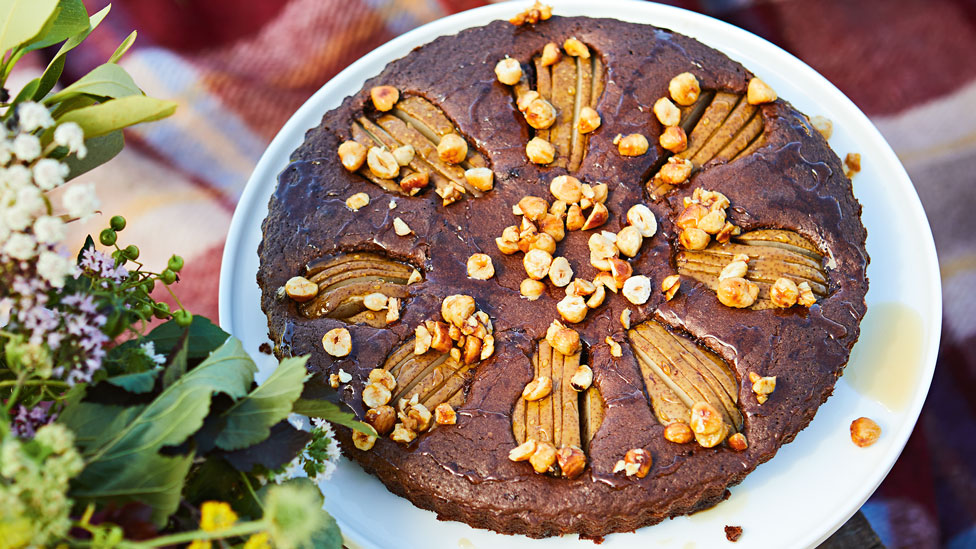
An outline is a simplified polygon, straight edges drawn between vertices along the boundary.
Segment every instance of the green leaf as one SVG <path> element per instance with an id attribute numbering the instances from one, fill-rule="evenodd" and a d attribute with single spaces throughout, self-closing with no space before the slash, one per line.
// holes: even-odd
<path id="1" fill-rule="evenodd" d="M 187 358 L 192 360 L 205 357 L 228 339 L 230 335 L 222 330 L 208 319 L 200 315 L 194 315 L 189 331 L 188 351 Z M 180 327 L 173 321 L 168 321 L 153 330 L 145 336 L 145 340 L 153 341 L 157 352 L 168 355 L 179 343 L 185 329 Z"/>
<path id="2" fill-rule="evenodd" d="M 321 509 L 323 524 L 313 535 L 311 546 L 316 549 L 341 549 L 343 546 L 343 540 L 341 532 L 335 519 L 325 510 Z"/>
<path id="3" fill-rule="evenodd" d="M 109 12 L 111 8 L 111 3 L 108 6 L 90 17 L 85 29 L 70 37 L 61 47 L 55 56 L 50 62 L 41 78 L 45 82 L 53 79 L 54 83 L 59 78 L 65 62 L 66 54 L 83 42 L 98 25 L 102 22 Z M 45 94 L 53 88 L 53 82 L 51 86 L 43 93 Z"/>
<path id="4" fill-rule="evenodd" d="M 98 102 L 94 98 L 87 96 L 75 96 L 60 103 L 51 114 L 54 119 L 57 120 L 70 111 L 94 105 Z M 53 137 L 53 132 L 48 132 L 42 138 L 47 137 L 47 142 L 48 144 Z"/>
<path id="5" fill-rule="evenodd" d="M 107 63 L 97 67 L 81 78 L 53 95 L 46 98 L 43 103 L 50 105 L 76 95 L 88 95 L 101 98 L 118 98 L 143 94 L 128 73 L 120 66 L 114 63 Z"/>
<path id="6" fill-rule="evenodd" d="M 317 417 L 333 423 L 345 426 L 371 436 L 377 436 L 377 434 L 371 426 L 356 419 L 355 415 L 350 412 L 343 411 L 338 405 L 332 402 L 324 400 L 314 400 L 300 399 L 296 401 L 292 410 L 293 412 L 311 417 Z"/>
<path id="7" fill-rule="evenodd" d="M 299 398 L 308 375 L 305 367 L 308 357 L 284 359 L 268 379 L 222 414 L 224 425 L 216 439 L 216 445 L 225 450 L 231 451 L 254 445 L 268 438 L 271 427 L 287 417 L 291 411 L 293 403 Z"/>
<path id="8" fill-rule="evenodd" d="M 179 346 L 179 349 L 175 351 L 166 367 L 163 378 L 163 387 L 166 388 L 170 386 L 186 373 L 187 367 L 188 337 L 182 337 L 182 342 Z"/>
<path id="9" fill-rule="evenodd" d="M 56 16 L 49 19 L 43 30 L 36 36 L 37 40 L 32 43 L 27 49 L 29 51 L 47 47 L 63 41 L 89 28 L 89 16 L 82 0 L 60 0 Z"/>
<path id="10" fill-rule="evenodd" d="M 16 109 L 15 106 L 24 101 L 32 98 L 35 94 L 41 84 L 41 79 L 36 78 L 27 83 L 13 100 L 5 115 L 9 115 L 14 113 Z"/>
<path id="11" fill-rule="evenodd" d="M 160 370 L 154 369 L 140 372 L 109 377 L 105 380 L 109 383 L 118 387 L 122 388 L 131 393 L 138 394 L 143 394 L 152 390 L 154 386 Z"/>
<path id="12" fill-rule="evenodd" d="M 127 52 L 137 38 L 137 31 L 133 31 L 120 45 L 109 59 L 107 63 L 117 63 L 122 56 Z"/>
<path id="13" fill-rule="evenodd" d="M 86 454 L 109 434 L 116 432 L 129 423 L 137 414 L 141 412 L 144 406 L 123 406 L 105 405 L 87 402 L 75 401 L 66 406 L 60 415 L 58 421 L 64 424 L 75 433 L 75 444 Z"/>
<path id="14" fill-rule="evenodd" d="M 98 137 L 86 139 L 85 143 L 87 150 L 87 154 L 84 159 L 79 159 L 76 154 L 71 154 L 63 160 L 70 169 L 66 181 L 73 179 L 109 161 L 121 152 L 125 143 L 122 130 L 115 131 Z"/>
<path id="15" fill-rule="evenodd" d="M 170 116 L 176 109 L 178 103 L 139 95 L 130 95 L 99 104 L 81 108 L 68 112 L 56 120 L 58 124 L 69 122 L 75 122 L 79 124 L 88 138 L 99 136 L 121 129 L 138 124 L 157 120 Z M 46 132 L 45 139 L 48 143 L 50 139 Z"/>
<path id="16" fill-rule="evenodd" d="M 58 4 L 58 0 L 0 0 L 0 56 L 4 55 L 7 51 L 33 39 L 44 29 L 45 25 L 54 14 Z"/>
<path id="17" fill-rule="evenodd" d="M 39 101 L 53 89 L 61 75 L 64 67 L 66 58 L 62 55 L 54 59 L 45 70 L 40 79 L 40 84 L 33 95 L 33 101 Z"/>

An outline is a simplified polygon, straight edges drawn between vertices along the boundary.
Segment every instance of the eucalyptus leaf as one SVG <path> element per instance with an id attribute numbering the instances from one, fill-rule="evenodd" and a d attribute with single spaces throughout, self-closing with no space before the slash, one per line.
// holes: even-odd
<path id="1" fill-rule="evenodd" d="M 56 93 L 46 98 L 43 103 L 50 105 L 76 95 L 88 95 L 101 98 L 119 98 L 143 94 L 127 71 L 115 63 L 107 63 L 97 67 L 83 77 Z"/>
<path id="2" fill-rule="evenodd" d="M 10 106 L 6 112 L 5 117 L 9 116 L 15 112 L 15 106 L 24 101 L 31 99 L 35 94 L 41 84 L 41 78 L 35 78 L 26 84 L 10 104 Z"/>
<path id="3" fill-rule="evenodd" d="M 117 63 L 120 59 L 129 49 L 137 38 L 137 31 L 133 31 L 120 45 L 113 54 L 108 61 L 108 63 Z"/>
<path id="4" fill-rule="evenodd" d="M 75 96 L 62 102 L 56 107 L 52 113 L 52 117 L 57 120 L 65 114 L 71 111 L 96 104 L 98 102 L 95 99 L 88 96 Z M 53 132 L 50 132 L 48 138 L 53 137 Z"/>
<path id="5" fill-rule="evenodd" d="M 107 134 L 85 140 L 87 154 L 84 159 L 79 159 L 76 154 L 69 155 L 64 160 L 69 168 L 69 173 L 65 181 L 73 179 L 109 161 L 119 154 L 124 147 L 125 142 L 122 130 L 117 130 Z"/>
<path id="6" fill-rule="evenodd" d="M 44 28 L 46 24 L 54 15 L 58 5 L 58 0 L 0 0 L 0 57 L 8 51 L 35 38 Z"/>
<path id="7" fill-rule="evenodd" d="M 59 0 L 56 16 L 49 19 L 43 30 L 36 35 L 36 39 L 26 49 L 30 51 L 50 46 L 61 42 L 89 28 L 89 16 L 82 0 Z"/>
<path id="8" fill-rule="evenodd" d="M 66 59 L 65 56 L 57 56 L 49 65 L 45 70 L 40 79 L 40 84 L 33 95 L 33 100 L 38 101 L 42 99 L 54 88 L 63 71 Z"/>
<path id="9" fill-rule="evenodd" d="M 139 95 L 130 95 L 98 104 L 71 110 L 57 119 L 58 123 L 74 122 L 79 124 L 83 130 L 86 137 L 95 137 L 138 124 L 157 120 L 170 116 L 176 109 L 178 103 Z"/>
<path id="10" fill-rule="evenodd" d="M 377 436 L 376 432 L 371 426 L 356 419 L 355 415 L 350 412 L 344 411 L 336 404 L 330 401 L 322 400 L 316 400 L 300 399 L 295 402 L 292 412 L 312 417 L 317 417 L 336 424 L 345 426 L 371 436 Z"/>
<path id="11" fill-rule="evenodd" d="M 50 70 L 58 60 L 61 60 L 62 68 L 66 54 L 73 49 L 82 43 L 90 34 L 104 19 L 111 10 L 111 4 L 110 4 L 89 18 L 87 27 L 76 34 L 68 38 L 48 65 L 45 75 Z"/>
<path id="12" fill-rule="evenodd" d="M 269 378 L 222 414 L 224 425 L 216 439 L 216 445 L 225 450 L 231 451 L 254 445 L 268 438 L 271 427 L 287 417 L 291 411 L 293 404 L 301 395 L 304 383 L 308 376 L 305 366 L 308 356 L 283 360 Z"/>

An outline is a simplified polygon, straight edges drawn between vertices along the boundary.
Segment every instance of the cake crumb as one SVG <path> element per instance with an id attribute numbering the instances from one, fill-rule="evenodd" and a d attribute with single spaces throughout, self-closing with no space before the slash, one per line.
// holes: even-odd
<path id="1" fill-rule="evenodd" d="M 861 154 L 852 152 L 847 154 L 844 160 L 844 172 L 849 179 L 861 171 Z"/>
<path id="2" fill-rule="evenodd" d="M 259 347 L 259 352 L 260 352 L 264 354 L 271 355 L 272 353 L 272 349 L 271 345 L 267 342 L 263 342 Z"/>
<path id="3" fill-rule="evenodd" d="M 724 528 L 726 537 L 728 541 L 733 542 L 737 542 L 741 535 L 743 530 L 740 526 L 725 526 Z"/>

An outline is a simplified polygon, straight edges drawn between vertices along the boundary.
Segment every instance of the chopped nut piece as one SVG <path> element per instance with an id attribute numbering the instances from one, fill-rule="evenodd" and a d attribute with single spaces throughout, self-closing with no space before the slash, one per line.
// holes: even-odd
<path id="1" fill-rule="evenodd" d="M 668 275 L 662 282 L 662 291 L 665 295 L 666 301 L 670 301 L 680 288 L 680 275 Z"/>
<path id="2" fill-rule="evenodd" d="M 332 356 L 337 357 L 342 357 L 346 356 L 351 352 L 352 346 L 351 336 L 349 332 L 346 328 L 336 328 L 327 332 L 322 339 L 322 344 L 325 351 Z"/>
<path id="3" fill-rule="evenodd" d="M 393 407 L 386 405 L 375 408 L 371 408 L 366 412 L 365 421 L 374 428 L 379 435 L 384 436 L 388 434 L 393 430 L 396 419 L 396 412 Z"/>
<path id="4" fill-rule="evenodd" d="M 643 204 L 636 204 L 629 209 L 626 217 L 627 221 L 639 231 L 642 237 L 647 238 L 653 237 L 657 229 L 657 224 L 655 216 L 647 206 Z"/>
<path id="5" fill-rule="evenodd" d="M 609 213 L 605 205 L 601 203 L 595 203 L 581 230 L 590 230 L 603 225 L 609 219 Z"/>
<path id="6" fill-rule="evenodd" d="M 565 217 L 569 204 L 564 201 L 560 200 L 555 200 L 552 204 L 549 209 L 549 213 L 555 217 L 560 220 Z"/>
<path id="7" fill-rule="evenodd" d="M 795 282 L 785 277 L 782 277 L 777 279 L 770 289 L 770 300 L 775 307 L 788 308 L 796 304 L 799 294 L 799 290 Z"/>
<path id="8" fill-rule="evenodd" d="M 537 91 L 533 90 L 529 90 L 519 95 L 516 102 L 518 110 L 523 113 L 527 110 L 530 104 L 535 100 L 541 97 Z"/>
<path id="9" fill-rule="evenodd" d="M 399 174 L 400 166 L 391 151 L 377 147 L 370 147 L 367 153 L 367 164 L 371 172 L 377 177 L 384 179 L 393 179 Z"/>
<path id="10" fill-rule="evenodd" d="M 359 431 L 352 431 L 352 440 L 355 447 L 362 451 L 368 451 L 373 447 L 377 438 L 376 436 L 368 435 Z"/>
<path id="11" fill-rule="evenodd" d="M 340 384 L 339 381 L 339 378 L 337 374 L 330 374 L 329 379 L 329 383 L 330 387 L 337 390 Z"/>
<path id="12" fill-rule="evenodd" d="M 406 236 L 413 232 L 408 225 L 399 217 L 395 217 L 393 221 L 394 232 L 399 236 Z"/>
<path id="13" fill-rule="evenodd" d="M 601 272 L 595 276 L 593 281 L 595 285 L 600 285 L 604 286 L 608 290 L 617 293 L 619 288 L 617 287 L 615 282 L 611 273 L 607 272 Z M 593 258 L 591 253 L 591 263 Z"/>
<path id="14" fill-rule="evenodd" d="M 681 114 L 679 108 L 672 103 L 667 97 L 660 97 L 655 103 L 653 107 L 653 112 L 661 124 L 667 127 L 677 126 L 680 122 Z"/>
<path id="15" fill-rule="evenodd" d="M 557 459 L 562 476 L 570 479 L 575 478 L 580 475 L 585 468 L 586 464 L 586 457 L 582 450 L 573 446 L 565 446 L 557 451 Z"/>
<path id="16" fill-rule="evenodd" d="M 527 401 L 534 401 L 539 400 L 551 394 L 552 390 L 552 380 L 546 376 L 541 376 L 530 381 L 523 389 L 522 397 Z"/>
<path id="17" fill-rule="evenodd" d="M 565 236 L 565 229 L 564 224 L 561 218 L 553 214 L 549 213 L 544 216 L 539 222 L 539 229 L 544 233 L 552 237 L 557 242 L 562 240 Z"/>
<path id="18" fill-rule="evenodd" d="M 720 279 L 717 288 L 717 295 L 720 302 L 728 307 L 739 308 L 749 307 L 754 304 L 758 296 L 759 288 L 757 284 L 740 277 Z"/>
<path id="19" fill-rule="evenodd" d="M 524 116 L 528 124 L 535 129 L 545 129 L 550 127 L 555 122 L 557 115 L 555 107 L 548 101 L 541 98 L 537 98 L 530 103 L 524 112 Z"/>
<path id="20" fill-rule="evenodd" d="M 520 285 L 520 291 L 521 295 L 530 301 L 534 301 L 540 297 L 545 291 L 545 283 L 529 278 L 525 278 Z"/>
<path id="21" fill-rule="evenodd" d="M 429 183 L 429 173 L 425 171 L 420 172 L 413 172 L 401 178 L 399 182 L 400 188 L 411 194 L 415 194 L 418 190 L 426 187 Z"/>
<path id="22" fill-rule="evenodd" d="M 580 110 L 578 123 L 577 126 L 580 133 L 586 134 L 598 129 L 602 122 L 599 113 L 594 109 L 588 106 L 585 106 Z"/>
<path id="23" fill-rule="evenodd" d="M 399 320 L 400 316 L 399 312 L 400 298 L 388 297 L 386 321 L 388 325 Z"/>
<path id="24" fill-rule="evenodd" d="M 679 153 L 687 149 L 688 141 L 685 131 L 679 126 L 669 126 L 660 134 L 659 141 L 661 147 L 674 153 Z"/>
<path id="25" fill-rule="evenodd" d="M 606 291 L 605 286 L 601 285 L 595 288 L 593 293 L 586 302 L 587 307 L 594 309 L 600 306 L 605 301 L 606 295 Z"/>
<path id="26" fill-rule="evenodd" d="M 417 433 L 405 427 L 403 423 L 397 423 L 390 437 L 394 441 L 400 443 L 408 444 L 417 438 Z"/>
<path id="27" fill-rule="evenodd" d="M 355 141 L 348 140 L 342 143 L 338 148 L 338 154 L 343 167 L 350 172 L 354 172 L 360 169 L 366 160 L 367 154 L 367 150 L 365 146 Z"/>
<path id="28" fill-rule="evenodd" d="M 461 137 L 454 133 L 449 133 L 441 138 L 440 142 L 437 146 L 438 157 L 445 162 L 452 164 L 457 164 L 465 160 L 468 150 L 467 142 Z"/>
<path id="29" fill-rule="evenodd" d="M 507 57 L 497 62 L 494 71 L 499 82 L 506 85 L 511 86 L 518 83 L 522 76 L 522 71 L 521 66 L 518 60 Z"/>
<path id="30" fill-rule="evenodd" d="M 723 280 L 727 278 L 741 278 L 745 277 L 748 271 L 748 263 L 749 259 L 746 254 L 737 254 L 730 263 L 723 268 L 719 275 L 719 280 Z"/>
<path id="31" fill-rule="evenodd" d="M 432 418 L 431 412 L 422 404 L 418 403 L 412 403 L 406 408 L 397 415 L 406 429 L 419 433 L 428 430 L 431 424 Z"/>
<path id="32" fill-rule="evenodd" d="M 723 194 L 719 192 L 706 190 L 701 188 L 697 188 L 693 191 L 692 200 L 700 203 L 711 211 L 719 210 L 723 210 L 730 206 L 730 200 Z"/>
<path id="33" fill-rule="evenodd" d="M 588 296 L 593 294 L 597 287 L 591 282 L 580 278 L 576 278 L 566 288 L 566 295 L 579 296 Z"/>
<path id="34" fill-rule="evenodd" d="M 631 278 L 633 271 L 632 266 L 627 262 L 618 258 L 610 258 L 609 261 L 611 268 L 611 274 L 615 283 L 618 288 L 623 288 L 626 281 Z"/>
<path id="35" fill-rule="evenodd" d="M 432 341 L 432 335 L 428 329 L 423 325 L 418 325 L 415 331 L 415 342 L 414 355 L 421 355 L 425 353 L 430 349 Z"/>
<path id="36" fill-rule="evenodd" d="M 603 258 L 591 252 L 590 255 L 590 262 L 592 266 L 601 271 L 607 272 L 608 276 L 611 269 L 613 269 L 609 258 Z M 616 286 L 614 286 L 615 291 L 616 290 Z"/>
<path id="37" fill-rule="evenodd" d="M 533 6 L 514 16 L 508 21 L 515 26 L 520 26 L 527 23 L 534 24 L 540 21 L 548 20 L 552 14 L 552 6 L 544 5 L 537 0 Z"/>
<path id="38" fill-rule="evenodd" d="M 708 448 L 712 447 L 722 442 L 727 434 L 728 426 L 724 423 L 720 414 L 713 406 L 705 402 L 697 402 L 692 406 L 690 426 L 696 439 L 701 446 Z"/>
<path id="39" fill-rule="evenodd" d="M 631 325 L 630 319 L 632 312 L 629 308 L 622 310 L 619 318 L 622 326 L 625 329 L 630 329 Z"/>
<path id="40" fill-rule="evenodd" d="M 617 234 L 616 242 L 616 246 L 623 255 L 630 257 L 636 256 L 642 246 L 643 238 L 638 228 L 632 225 L 629 225 L 620 230 Z"/>
<path id="41" fill-rule="evenodd" d="M 435 417 L 435 422 L 440 425 L 452 425 L 456 424 L 457 418 L 457 414 L 451 405 L 446 402 L 442 402 L 435 407 L 434 415 Z"/>
<path id="42" fill-rule="evenodd" d="M 460 342 L 462 335 L 462 333 L 459 327 L 452 324 L 448 325 L 448 332 L 449 336 L 453 341 Z"/>
<path id="43" fill-rule="evenodd" d="M 583 392 L 591 387 L 593 379 L 593 371 L 587 364 L 581 364 L 576 370 L 571 378 L 570 383 L 571 387 L 578 392 Z"/>
<path id="44" fill-rule="evenodd" d="M 544 250 L 532 249 L 527 252 L 523 258 L 523 265 L 529 277 L 536 280 L 542 280 L 547 276 L 553 260 L 552 255 Z"/>
<path id="45" fill-rule="evenodd" d="M 506 255 L 510 255 L 520 251 L 517 241 L 511 241 L 507 240 L 502 237 L 497 237 L 495 240 L 497 246 L 500 252 Z"/>
<path id="46" fill-rule="evenodd" d="M 525 461 L 529 459 L 536 451 L 537 443 L 535 439 L 526 439 L 524 442 L 509 452 L 509 459 L 514 462 Z"/>
<path id="47" fill-rule="evenodd" d="M 392 396 L 390 389 L 379 383 L 369 383 L 363 390 L 362 395 L 362 399 L 368 408 L 377 408 L 386 404 L 389 403 Z"/>
<path id="48" fill-rule="evenodd" d="M 548 275 L 553 284 L 558 287 L 563 287 L 567 285 L 572 281 L 573 271 L 569 262 L 565 257 L 560 256 L 553 259 L 549 268 Z"/>
<path id="49" fill-rule="evenodd" d="M 465 364 L 472 364 L 480 360 L 482 348 L 482 340 L 474 335 L 469 335 L 464 339 L 463 348 L 463 359 Z"/>
<path id="50" fill-rule="evenodd" d="M 471 186 L 483 192 L 487 192 L 493 189 L 493 180 L 494 174 L 489 168 L 483 167 L 468 168 L 464 173 L 465 179 Z"/>
<path id="51" fill-rule="evenodd" d="M 449 355 L 450 353 L 451 358 L 457 362 L 461 362 L 462 356 L 461 358 L 461 353 L 460 349 L 456 348 L 450 348 Z"/>
<path id="52" fill-rule="evenodd" d="M 341 367 L 338 372 L 338 380 L 342 383 L 347 383 L 352 380 L 352 376 L 347 371 L 346 373 Z"/>
<path id="53" fill-rule="evenodd" d="M 546 341 L 558 352 L 564 355 L 569 356 L 579 352 L 581 347 L 579 334 L 574 330 L 565 326 L 559 322 L 554 320 L 547 330 Z"/>
<path id="54" fill-rule="evenodd" d="M 555 198 L 569 204 L 578 203 L 582 197 L 582 184 L 579 179 L 572 176 L 564 175 L 554 177 L 550 184 L 550 192 Z"/>
<path id="55" fill-rule="evenodd" d="M 535 164 L 546 165 L 552 163 L 555 157 L 555 149 L 551 143 L 539 137 L 534 137 L 526 144 L 526 154 L 528 159 Z"/>
<path id="56" fill-rule="evenodd" d="M 856 445 L 863 448 L 873 445 L 879 438 L 881 434 L 881 428 L 876 422 L 866 417 L 859 417 L 851 423 L 850 430 L 852 442 Z"/>
<path id="57" fill-rule="evenodd" d="M 637 275 L 627 279 L 622 288 L 622 293 L 627 300 L 636 305 L 641 305 L 647 302 L 651 293 L 650 279 L 646 276 L 642 275 Z"/>
<path id="58" fill-rule="evenodd" d="M 300 303 L 308 301 L 315 297 L 318 292 L 318 285 L 301 276 L 297 276 L 289 279 L 285 284 L 285 293 L 293 300 Z"/>
<path id="59" fill-rule="evenodd" d="M 812 117 L 810 121 L 815 130 L 822 135 L 828 141 L 832 135 L 832 121 L 824 116 L 817 115 Z"/>
<path id="60" fill-rule="evenodd" d="M 667 425 L 664 430 L 664 438 L 672 443 L 683 444 L 690 442 L 694 438 L 691 428 L 686 423 L 680 422 L 675 422 Z"/>
<path id="61" fill-rule="evenodd" d="M 816 297 L 811 288 L 808 282 L 804 281 L 797 285 L 797 288 L 799 293 L 797 301 L 797 304 L 806 307 L 810 307 L 816 303 Z"/>
<path id="62" fill-rule="evenodd" d="M 607 184 L 603 183 L 599 183 L 591 186 L 592 195 L 589 194 L 584 186 L 584 196 L 587 196 L 594 203 L 605 203 L 608 197 L 609 188 Z"/>
<path id="63" fill-rule="evenodd" d="M 612 471 L 615 474 L 624 471 L 626 465 L 625 461 L 621 459 L 617 461 Z"/>
<path id="64" fill-rule="evenodd" d="M 861 154 L 852 152 L 846 155 L 844 161 L 844 173 L 848 178 L 852 177 L 861 170 Z"/>
<path id="65" fill-rule="evenodd" d="M 753 77 L 748 84 L 747 93 L 747 102 L 751 105 L 757 105 L 772 102 L 777 99 L 777 94 L 770 86 L 757 77 Z"/>
<path id="66" fill-rule="evenodd" d="M 753 383 L 752 388 L 753 391 L 756 395 L 759 404 L 763 404 L 774 391 L 776 386 L 776 376 L 760 376 L 754 372 L 749 372 L 749 380 Z"/>
<path id="67" fill-rule="evenodd" d="M 669 83 L 669 93 L 674 102 L 682 106 L 688 106 L 694 104 L 698 99 L 700 92 L 700 85 L 696 77 L 689 72 L 685 72 L 673 77 Z"/>
<path id="68" fill-rule="evenodd" d="M 395 148 L 392 153 L 397 162 L 401 167 L 409 165 L 414 158 L 415 154 L 415 150 L 413 146 L 408 144 Z"/>
<path id="69" fill-rule="evenodd" d="M 371 88 L 370 93 L 371 99 L 373 104 L 376 109 L 382 112 L 390 111 L 399 99 L 399 91 L 393 86 L 384 85 Z"/>
<path id="70" fill-rule="evenodd" d="M 486 335 L 483 339 L 479 359 L 483 361 L 488 359 L 492 355 L 494 351 L 494 337 L 491 335 Z"/>
<path id="71" fill-rule="evenodd" d="M 704 215 L 698 222 L 697 227 L 709 234 L 713 235 L 719 233 L 726 223 L 726 214 L 724 210 L 718 209 L 720 210 L 713 210 Z"/>
<path id="72" fill-rule="evenodd" d="M 740 234 L 742 230 L 729 222 L 726 222 L 722 229 L 718 232 L 715 236 L 716 241 L 720 243 L 727 243 L 731 238 L 731 236 Z"/>
<path id="73" fill-rule="evenodd" d="M 491 258 L 488 254 L 477 253 L 470 256 L 467 262 L 467 273 L 470 278 L 478 280 L 487 280 L 494 276 L 495 272 Z"/>
<path id="74" fill-rule="evenodd" d="M 535 451 L 529 459 L 530 464 L 537 473 L 542 474 L 550 470 L 556 462 L 556 451 L 555 446 L 548 442 L 538 442 Z"/>
<path id="75" fill-rule="evenodd" d="M 636 448 L 628 451 L 625 456 L 624 460 L 624 470 L 627 476 L 635 476 L 640 479 L 646 477 L 652 465 L 652 456 L 648 451 L 641 448 Z"/>
<path id="76" fill-rule="evenodd" d="M 407 284 L 408 285 L 422 281 L 422 276 L 417 269 L 413 269 L 408 279 Z"/>
<path id="77" fill-rule="evenodd" d="M 386 309 L 388 300 L 386 295 L 379 293 L 373 293 L 366 295 L 363 299 L 363 305 L 368 309 L 374 311 L 378 311 Z"/>
<path id="78" fill-rule="evenodd" d="M 571 204 L 568 209 L 565 223 L 566 229 L 571 231 L 576 230 L 580 230 L 586 222 L 586 219 L 583 215 L 582 210 L 578 204 Z"/>
<path id="79" fill-rule="evenodd" d="M 738 526 L 733 526 L 725 525 L 724 529 L 727 540 L 734 543 L 739 539 L 743 531 L 742 527 Z"/>
<path id="80" fill-rule="evenodd" d="M 704 231 L 695 227 L 690 227 L 683 230 L 679 236 L 679 242 L 685 249 L 692 250 L 702 250 L 706 248 L 710 240 L 710 236 Z"/>
<path id="81" fill-rule="evenodd" d="M 525 217 L 529 220 L 534 222 L 539 220 L 548 213 L 548 203 L 542 198 L 534 196 L 525 196 L 519 201 L 518 205 Z"/>
<path id="82" fill-rule="evenodd" d="M 638 133 L 634 133 L 621 138 L 617 143 L 619 153 L 624 156 L 632 157 L 642 155 L 646 153 L 649 147 L 648 139 L 643 135 Z"/>
<path id="83" fill-rule="evenodd" d="M 708 213 L 708 209 L 703 205 L 696 203 L 691 203 L 681 212 L 675 222 L 676 226 L 683 229 L 692 228 L 697 228 L 699 221 Z"/>
<path id="84" fill-rule="evenodd" d="M 749 447 L 745 436 L 741 433 L 733 433 L 727 440 L 729 447 L 734 450 L 740 452 L 745 450 Z"/>
<path id="85" fill-rule="evenodd" d="M 605 341 L 610 349 L 611 356 L 618 358 L 622 356 L 622 349 L 618 342 L 617 342 L 610 336 L 606 336 Z"/>
<path id="86" fill-rule="evenodd" d="M 564 42 L 563 47 L 567 54 L 571 56 L 586 59 L 590 57 L 590 53 L 586 45 L 575 37 L 571 37 Z"/>
<path id="87" fill-rule="evenodd" d="M 581 322 L 585 317 L 588 311 L 588 308 L 583 298 L 576 296 L 567 296 L 557 303 L 557 310 L 562 318 L 568 322 L 573 323 Z"/>
<path id="88" fill-rule="evenodd" d="M 441 310 L 441 314 L 445 321 L 453 325 L 458 327 L 462 326 L 469 317 L 475 313 L 476 309 L 476 304 L 474 298 L 470 296 L 461 294 L 455 294 L 446 297 L 442 303 Z"/>
<path id="89" fill-rule="evenodd" d="M 393 375 L 387 370 L 380 368 L 376 368 L 371 370 L 368 376 L 368 381 L 371 383 L 376 383 L 385 387 L 392 392 L 396 387 L 396 381 Z"/>
<path id="90" fill-rule="evenodd" d="M 557 44 L 553 42 L 549 42 L 544 46 L 540 61 L 542 66 L 547 67 L 553 65 L 562 59 L 562 52 Z"/>
<path id="91" fill-rule="evenodd" d="M 355 212 L 369 204 L 370 199 L 368 194 L 364 192 L 360 192 L 352 195 L 346 199 L 346 206 L 351 210 Z"/>
<path id="92" fill-rule="evenodd" d="M 658 175 L 663 182 L 673 185 L 679 185 L 687 181 L 693 170 L 693 163 L 689 160 L 671 156 L 668 160 L 661 168 Z"/>

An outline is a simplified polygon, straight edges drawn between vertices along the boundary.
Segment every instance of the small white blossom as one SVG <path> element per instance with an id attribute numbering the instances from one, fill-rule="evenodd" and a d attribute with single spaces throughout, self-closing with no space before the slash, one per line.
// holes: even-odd
<path id="1" fill-rule="evenodd" d="M 51 216 L 42 216 L 35 221 L 33 228 L 34 235 L 39 242 L 47 244 L 54 244 L 61 241 L 64 237 L 64 224 L 59 217 Z"/>
<path id="2" fill-rule="evenodd" d="M 7 138 L 0 137 L 0 165 L 5 165 L 11 160 L 12 156 L 12 144 Z"/>
<path id="3" fill-rule="evenodd" d="M 93 214 L 99 206 L 99 202 L 95 193 L 95 189 L 94 184 L 89 183 L 87 184 L 76 184 L 68 187 L 62 198 L 63 206 L 71 217 L 80 219 L 84 219 Z"/>
<path id="4" fill-rule="evenodd" d="M 45 129 L 54 125 L 54 121 L 49 112 L 43 105 L 33 102 L 24 102 L 18 108 L 17 112 L 21 131 L 30 133 L 39 128 Z"/>
<path id="5" fill-rule="evenodd" d="M 38 187 L 45 191 L 53 189 L 63 184 L 69 172 L 68 166 L 56 160 L 48 158 L 38 160 L 33 169 L 34 180 Z"/>
<path id="6" fill-rule="evenodd" d="M 3 216 L 0 216 L 0 248 L 6 242 L 10 235 L 11 231 L 4 220 Z"/>
<path id="7" fill-rule="evenodd" d="M 48 251 L 42 251 L 37 263 L 37 270 L 40 276 L 49 282 L 54 288 L 61 288 L 64 284 L 65 277 L 73 273 L 74 265 L 66 258 L 54 252 Z"/>
<path id="8" fill-rule="evenodd" d="M 8 324 L 10 319 L 10 315 L 14 302 L 11 298 L 7 297 L 0 299 L 0 329 L 4 328 Z"/>
<path id="9" fill-rule="evenodd" d="M 35 242 L 32 236 L 22 233 L 14 233 L 7 241 L 3 248 L 3 252 L 14 259 L 23 260 L 28 260 L 33 257 L 35 250 Z"/>
<path id="10" fill-rule="evenodd" d="M 164 355 L 156 353 L 153 341 L 149 341 L 140 345 L 141 350 L 148 359 L 158 365 L 162 365 L 166 363 L 166 358 Z"/>
<path id="11" fill-rule="evenodd" d="M 4 183 L 13 190 L 18 190 L 23 187 L 31 185 L 31 179 L 32 175 L 30 169 L 20 164 L 15 164 L 0 171 L 0 183 Z"/>
<path id="12" fill-rule="evenodd" d="M 35 217 L 45 206 L 43 198 L 40 192 L 36 187 L 30 186 L 26 186 L 17 191 L 15 200 L 12 204 L 8 204 L 4 209 L 0 211 L 8 228 L 13 231 L 22 231 L 31 226 Z"/>
<path id="13" fill-rule="evenodd" d="M 56 144 L 60 146 L 66 147 L 71 151 L 76 153 L 77 158 L 82 159 L 87 155 L 87 149 L 84 142 L 84 134 L 82 129 L 77 123 L 71 122 L 60 124 L 55 130 L 53 139 Z"/>
<path id="14" fill-rule="evenodd" d="M 20 134 L 14 139 L 13 146 L 13 151 L 17 158 L 23 161 L 28 162 L 32 161 L 42 154 L 41 147 L 39 139 L 36 136 L 28 134 Z"/>

